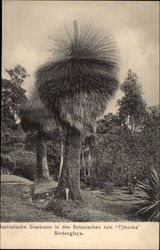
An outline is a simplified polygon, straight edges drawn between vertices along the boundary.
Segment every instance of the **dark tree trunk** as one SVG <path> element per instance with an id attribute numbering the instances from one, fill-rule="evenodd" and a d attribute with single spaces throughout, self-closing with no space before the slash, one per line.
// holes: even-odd
<path id="1" fill-rule="evenodd" d="M 47 148 L 45 140 L 45 135 L 43 131 L 44 130 L 38 130 L 37 137 L 37 174 L 36 178 L 39 180 L 48 180 L 50 179 L 48 166 L 47 157 Z"/>
<path id="2" fill-rule="evenodd" d="M 70 190 L 69 191 L 69 199 L 76 200 L 82 200 L 80 190 L 80 160 L 81 146 L 80 133 L 74 130 L 69 130 L 71 131 L 67 131 L 65 143 L 65 148 L 64 161 L 60 178 L 57 189 L 57 198 L 60 199 L 66 199 L 66 189 Z"/>

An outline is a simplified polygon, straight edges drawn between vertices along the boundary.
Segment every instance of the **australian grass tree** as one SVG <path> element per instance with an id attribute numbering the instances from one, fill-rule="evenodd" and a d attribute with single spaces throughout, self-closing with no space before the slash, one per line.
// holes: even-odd
<path id="1" fill-rule="evenodd" d="M 39 180 L 49 180 L 50 178 L 47 159 L 47 153 L 46 136 L 46 132 L 53 131 L 54 131 L 56 127 L 54 119 L 52 113 L 48 111 L 48 110 L 41 101 L 37 92 L 35 88 L 32 93 L 30 98 L 20 107 L 21 120 L 21 124 L 24 131 L 29 131 L 36 130 L 37 132 L 37 160 L 36 179 Z"/>
<path id="2" fill-rule="evenodd" d="M 56 121 L 62 128 L 65 133 L 65 147 L 64 162 L 57 190 L 57 199 L 64 199 L 66 194 L 66 189 L 69 189 L 69 198 L 73 200 L 82 200 L 80 189 L 80 165 L 81 143 L 81 135 L 88 130 L 92 131 L 97 118 L 105 111 L 107 104 L 110 99 L 114 94 L 118 87 L 119 56 L 118 55 L 116 46 L 112 35 L 105 35 L 103 31 L 88 25 L 82 25 L 78 27 L 77 23 L 75 20 L 72 27 L 74 28 L 61 30 L 60 37 L 56 40 L 57 44 L 55 52 L 54 59 L 43 65 L 37 70 L 36 77 L 36 84 L 41 100 L 54 115 Z"/>

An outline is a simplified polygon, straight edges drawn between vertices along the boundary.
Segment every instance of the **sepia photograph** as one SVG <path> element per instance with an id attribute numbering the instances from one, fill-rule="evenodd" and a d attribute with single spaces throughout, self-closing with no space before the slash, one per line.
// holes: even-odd
<path id="1" fill-rule="evenodd" d="M 2 0 L 2 50 L 1 109 L 1 230 L 14 229 L 25 229 L 26 222 L 30 230 L 47 229 L 54 229 L 54 237 L 63 237 L 70 235 L 83 238 L 83 230 L 95 230 L 102 229 L 106 232 L 113 229 L 112 223 L 116 223 L 115 230 L 138 230 L 143 223 L 157 225 L 160 219 L 160 165 L 160 140 L 159 67 L 159 1 L 30 1 Z M 54 244 L 49 247 L 55 249 L 60 243 Z M 3 249 L 8 239 L 4 237 Z M 95 243 L 103 249 L 109 249 Z M 113 249 L 122 249 L 118 245 Z M 74 246 L 66 245 L 72 250 Z M 138 249 L 132 245 L 130 249 Z M 85 246 L 79 245 L 83 250 Z M 21 248 L 26 249 L 24 244 Z"/>

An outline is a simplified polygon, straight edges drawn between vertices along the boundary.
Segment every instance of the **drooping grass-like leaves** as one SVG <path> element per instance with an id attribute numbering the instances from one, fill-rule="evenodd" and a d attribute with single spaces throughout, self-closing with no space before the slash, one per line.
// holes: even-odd
<path id="1" fill-rule="evenodd" d="M 30 130 L 36 130 L 40 128 L 42 128 L 46 131 L 53 131 L 56 127 L 56 125 L 53 114 L 49 111 L 48 110 L 42 102 L 40 98 L 39 97 L 37 90 L 34 88 L 32 92 L 31 96 L 26 102 L 21 105 L 20 109 L 21 123 L 22 127 L 25 131 Z"/>
<path id="2" fill-rule="evenodd" d="M 93 125 L 97 117 L 101 115 L 104 111 L 108 102 L 118 88 L 118 82 L 119 60 L 117 49 L 112 35 L 105 35 L 103 31 L 99 30 L 88 25 L 83 25 L 78 28 L 76 21 L 75 20 L 73 29 L 61 31 L 61 34 L 57 40 L 57 57 L 39 68 L 36 74 L 37 81 L 35 82 L 41 99 L 51 112 L 53 112 L 57 121 L 63 126 L 71 126 L 81 131 Z"/>
<path id="3" fill-rule="evenodd" d="M 137 213 L 139 215 L 143 217 L 147 218 L 148 221 L 159 221 L 160 217 L 160 185 L 158 176 L 155 170 L 153 168 L 149 177 L 145 182 L 140 182 L 139 180 L 138 184 L 139 188 L 143 191 L 144 195 L 140 196 L 139 198 L 145 199 L 145 202 L 141 204 L 140 203 L 140 207 Z"/>

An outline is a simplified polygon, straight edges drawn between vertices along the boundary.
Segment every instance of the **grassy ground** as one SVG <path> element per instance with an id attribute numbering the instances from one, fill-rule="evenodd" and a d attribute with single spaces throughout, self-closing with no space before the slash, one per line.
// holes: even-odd
<path id="1" fill-rule="evenodd" d="M 111 221 L 115 222 L 118 221 L 140 221 L 135 215 L 136 208 L 139 201 L 137 197 L 139 194 L 139 190 L 135 190 L 134 194 L 129 195 L 126 188 L 115 188 L 112 195 L 107 195 L 102 191 L 98 190 L 82 189 L 82 195 L 84 202 L 82 203 L 68 202 L 64 201 L 60 202 L 54 199 L 53 191 L 56 187 L 56 183 L 50 182 L 46 183 L 35 183 L 35 194 L 34 199 L 32 203 L 25 201 L 18 197 L 10 196 L 10 194 L 1 194 L 1 221 L 7 221 L 5 222 L 14 221 L 29 221 L 27 222 L 33 221 L 37 222 L 44 221 L 54 222 L 67 221 L 82 221 L 86 222 Z"/>
<path id="2" fill-rule="evenodd" d="M 29 204 L 25 202 L 24 203 L 21 199 L 10 197 L 5 196 L 4 198 L 2 195 L 1 206 L 1 222 L 47 222 L 67 221 L 66 218 L 64 219 L 57 216 L 50 212 L 44 211 L 43 209 L 35 207 L 33 204 Z"/>
<path id="3" fill-rule="evenodd" d="M 45 200 L 41 198 L 40 198 L 38 204 L 36 201 L 30 202 L 19 197 L 18 197 L 12 193 L 3 192 L 3 188 L 1 191 L 1 221 L 4 222 L 46 222 L 46 221 L 50 222 L 63 221 L 67 221 L 66 218 L 60 217 L 57 216 L 50 212 L 44 210 L 44 208 L 47 204 L 49 200 L 45 198 Z M 47 183 L 35 183 L 35 195 L 37 195 L 41 194 L 41 196 L 54 186 L 52 181 Z"/>
<path id="4" fill-rule="evenodd" d="M 59 216 L 63 216 L 68 219 L 72 221 L 82 221 L 86 222 L 88 221 L 93 222 L 104 221 L 114 221 L 112 222 L 121 221 L 139 221 L 139 218 L 135 214 L 139 200 L 136 196 L 140 193 L 137 189 L 134 194 L 130 195 L 127 194 L 127 189 L 123 188 L 116 189 L 112 195 L 106 195 L 101 191 L 97 190 L 93 191 L 89 190 L 82 190 L 82 196 L 85 203 L 74 203 L 70 201 L 68 202 L 64 201 L 60 202 L 54 199 L 50 202 L 48 206 L 48 210 Z"/>

